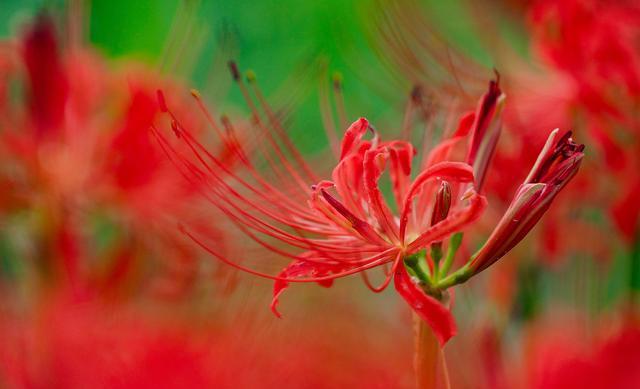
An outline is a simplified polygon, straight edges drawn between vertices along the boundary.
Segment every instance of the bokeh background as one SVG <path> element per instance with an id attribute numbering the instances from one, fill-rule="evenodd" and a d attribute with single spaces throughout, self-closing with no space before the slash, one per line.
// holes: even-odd
<path id="1" fill-rule="evenodd" d="M 195 87 L 216 113 L 245 119 L 249 111 L 229 72 L 227 62 L 233 58 L 243 71 L 252 70 L 272 107 L 283 110 L 288 133 L 306 158 L 321 167 L 329 147 L 323 125 L 322 100 L 339 78 L 349 121 L 365 115 L 385 137 L 397 134 L 411 89 L 420 83 L 441 113 L 451 109 L 450 96 L 458 96 L 457 108 L 472 109 L 496 68 L 503 77 L 507 103 L 517 107 L 506 120 L 496 163 L 491 217 L 499 216 L 515 186 L 525 175 L 547 133 L 539 135 L 538 126 L 571 127 L 588 151 L 574 190 L 555 203 L 548 217 L 555 223 L 537 227 L 531 236 L 493 268 L 457 290 L 455 310 L 461 332 L 447 347 L 447 362 L 453 388 L 546 388 L 597 387 L 606 381 L 619 388 L 636 387 L 640 360 L 636 294 L 640 287 L 640 251 L 636 204 L 623 211 L 631 220 L 631 235 L 609 209 L 621 203 L 626 189 L 637 179 L 638 122 L 633 109 L 639 98 L 634 92 L 616 94 L 634 79 L 614 76 L 616 70 L 640 59 L 638 20 L 622 18 L 620 31 L 596 23 L 588 15 L 606 13 L 608 18 L 640 12 L 634 1 L 610 11 L 604 3 L 567 0 L 569 10 L 582 9 L 561 22 L 594 31 L 635 42 L 630 56 L 606 67 L 611 77 L 569 71 L 541 49 L 545 27 L 536 28 L 532 2 L 508 1 L 481 6 L 470 1 L 224 1 L 0 1 L 0 40 L 16 43 L 43 9 L 52 17 L 62 38 L 68 31 L 70 16 L 80 25 L 81 46 L 99 60 L 96 81 L 89 77 L 85 87 L 95 86 L 98 94 L 143 80 L 141 89 L 161 89 L 190 120 L 200 113 L 186 96 Z M 57 203 L 74 228 L 62 238 L 53 232 L 67 219 L 49 214 L 47 197 L 58 198 L 50 186 L 27 184 L 30 195 L 17 183 L 33 155 L 4 154 L 2 161 L 7 193 L 19 193 L 18 200 L 4 199 L 0 225 L 2 336 L 0 343 L 0 388 L 44 387 L 413 388 L 411 312 L 391 289 L 374 296 L 356 277 L 340 280 L 331 288 L 295 284 L 281 301 L 282 320 L 270 313 L 272 282 L 237 272 L 216 261 L 179 233 L 176 222 L 210 222 L 218 217 L 188 194 L 161 200 L 140 212 L 137 196 L 168 192 L 178 184 L 170 180 L 145 192 L 136 188 L 116 197 L 89 194 Z M 38 264 L 53 256 L 60 241 L 99 274 L 122 256 L 134 258 L 113 283 L 100 284 L 100 292 L 74 295 Z M 603 113 L 572 95 L 587 75 L 608 94 L 627 100 L 620 115 Z M 225 241 L 227 255 L 249 261 L 272 257 L 221 227 L 211 230 L 212 240 Z M 417 57 L 416 73 L 407 72 L 405 59 L 386 42 L 384 36 L 404 41 Z M 104 105 L 108 117 L 121 114 L 128 99 L 125 87 Z M 566 53 L 590 52 L 597 43 L 574 44 L 568 38 Z M 1 133 L 18 133 L 22 130 L 4 123 Z M 610 155 L 622 155 L 623 164 L 609 163 Z M 505 190 L 498 181 L 513 180 L 518 176 Z M 166 207 L 182 200 L 186 207 Z M 626 200 L 637 204 L 637 194 Z M 590 124 L 601 123 L 600 133 Z M 71 50 L 68 41 L 60 49 Z"/>

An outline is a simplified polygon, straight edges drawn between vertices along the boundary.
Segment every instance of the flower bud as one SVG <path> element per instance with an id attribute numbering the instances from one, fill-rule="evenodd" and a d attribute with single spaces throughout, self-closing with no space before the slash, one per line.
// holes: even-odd
<path id="1" fill-rule="evenodd" d="M 554 198 L 560 191 L 576 174 L 583 156 L 584 145 L 574 143 L 569 131 L 559 138 L 557 128 L 551 134 L 526 180 L 519 188 L 509 207 L 485 244 L 475 255 L 470 266 L 474 275 L 484 270 L 503 256 L 520 242 L 537 223 L 549 207 Z"/>
<path id="2" fill-rule="evenodd" d="M 431 226 L 436 224 L 445 219 L 448 215 L 450 209 L 451 203 L 451 188 L 450 184 L 446 181 L 442 181 L 439 189 L 436 194 L 436 198 L 431 218 Z"/>
<path id="3" fill-rule="evenodd" d="M 481 192 L 482 187 L 501 132 L 502 120 L 501 115 L 504 104 L 505 96 L 502 92 L 499 86 L 499 80 L 489 82 L 489 89 L 480 102 L 476 110 L 474 122 L 472 126 L 473 130 L 471 144 L 466 161 L 473 167 L 475 180 L 475 187 L 477 192 Z"/>
<path id="4" fill-rule="evenodd" d="M 446 181 L 442 181 L 439 189 L 436 194 L 436 198 L 431 218 L 431 226 L 435 225 L 443 220 L 448 216 L 451 204 L 451 185 Z M 431 248 L 431 256 L 436 263 L 439 262 L 442 257 L 442 241 L 432 243 Z"/>

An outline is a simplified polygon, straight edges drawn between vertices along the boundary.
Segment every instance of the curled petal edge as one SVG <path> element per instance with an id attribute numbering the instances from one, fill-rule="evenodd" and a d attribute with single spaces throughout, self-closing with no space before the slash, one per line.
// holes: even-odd
<path id="1" fill-rule="evenodd" d="M 457 332 L 457 328 L 454 317 L 448 308 L 435 298 L 425 293 L 408 273 L 405 266 L 400 265 L 397 269 L 394 276 L 394 284 L 397 291 L 416 313 L 416 314 L 430 326 L 442 348 Z"/>

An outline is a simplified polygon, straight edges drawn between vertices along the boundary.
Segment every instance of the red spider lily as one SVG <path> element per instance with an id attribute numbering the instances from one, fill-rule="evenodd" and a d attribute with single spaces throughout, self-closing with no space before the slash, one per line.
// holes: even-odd
<path id="1" fill-rule="evenodd" d="M 277 314 L 278 298 L 291 282 L 316 282 L 328 288 L 336 278 L 361 273 L 368 287 L 375 292 L 383 291 L 393 279 L 396 289 L 420 317 L 430 324 L 442 346 L 456 332 L 455 324 L 447 306 L 446 288 L 465 281 L 482 266 L 467 265 L 452 274 L 448 274 L 461 239 L 459 232 L 478 219 L 486 205 L 486 200 L 473 185 L 484 179 L 499 133 L 500 113 L 503 97 L 497 82 L 491 82 L 476 111 L 464 116 L 454 134 L 432 150 L 413 177 L 415 148 L 407 141 L 382 141 L 366 119 L 359 118 L 345 131 L 339 151 L 339 161 L 332 173 L 332 181 L 321 180 L 309 188 L 302 176 L 314 179 L 305 162 L 295 159 L 295 150 L 286 150 L 287 137 L 279 123 L 268 116 L 271 109 L 264 101 L 259 101 L 271 122 L 263 121 L 249 96 L 236 67 L 232 62 L 232 73 L 253 111 L 253 119 L 260 132 L 273 148 L 272 154 L 265 152 L 264 156 L 276 177 L 292 180 L 296 185 L 290 193 L 278 189 L 284 182 L 265 180 L 240 146 L 237 150 L 254 183 L 228 170 L 197 141 L 166 106 L 163 93 L 159 92 L 161 106 L 170 114 L 172 131 L 191 148 L 196 161 L 173 148 L 161 132 L 156 130 L 159 142 L 188 180 L 206 189 L 203 194 L 249 237 L 277 254 L 294 260 L 276 276 L 252 269 L 229 259 L 190 230 L 182 229 L 187 235 L 217 258 L 241 270 L 275 280 L 272 310 Z M 517 212 L 523 213 L 523 225 L 504 232 L 504 223 L 498 226 L 496 236 L 511 249 L 540 218 L 556 194 L 576 173 L 580 157 L 570 158 L 571 151 L 580 152 L 582 147 L 573 145 L 565 135 L 556 146 L 557 132 L 553 132 L 549 142 L 555 146 L 545 148 L 526 183 L 536 189 L 523 200 L 521 192 L 515 200 Z M 469 136 L 473 134 L 467 154 L 467 162 L 453 162 L 448 160 L 453 149 Z M 391 180 L 394 205 L 399 211 L 396 215 L 382 193 L 381 179 L 386 172 Z M 372 286 L 365 271 L 381 266 L 386 267 L 386 277 L 380 286 Z M 453 235 L 444 262 L 440 264 L 442 257 L 441 242 Z M 502 254 L 489 256 L 489 262 L 497 260 Z M 231 143 L 231 131 L 222 140 Z M 290 152 L 295 161 L 289 161 L 285 152 Z M 274 244 L 270 240 L 281 241 L 285 246 Z M 371 131 L 372 139 L 363 139 Z M 476 258 L 486 258 L 482 251 Z M 491 240 L 486 247 L 496 245 Z M 431 255 L 424 251 L 431 247 Z M 306 196 L 308 207 L 303 206 Z"/>
<path id="2" fill-rule="evenodd" d="M 504 71 L 505 84 L 510 88 L 510 103 L 503 113 L 507 136 L 496 150 L 492 172 L 483 183 L 483 194 L 499 197 L 505 205 L 510 203 L 512 194 L 516 188 L 513 178 L 525 174 L 546 140 L 550 128 L 572 128 L 583 138 L 592 139 L 602 158 L 597 153 L 582 167 L 592 173 L 580 175 L 550 209 L 528 250 L 522 250 L 523 254 L 551 264 L 573 252 L 586 252 L 597 258 L 611 258 L 610 246 L 614 239 L 598 239 L 603 232 L 587 215 L 586 209 L 608 209 L 623 236 L 630 240 L 636 235 L 640 205 L 630 202 L 637 177 L 634 170 L 638 164 L 637 128 L 638 82 L 640 75 L 638 37 L 640 21 L 637 2 L 629 1 L 610 3 L 594 0 L 539 0 L 526 4 L 530 11 L 531 39 L 535 52 L 545 63 L 535 68 L 511 51 L 497 26 L 502 23 L 494 15 L 516 15 L 512 11 L 496 12 L 490 7 L 468 8 L 468 14 L 484 27 L 477 31 L 483 43 L 492 42 L 487 48 L 499 50 L 493 57 Z M 429 27 L 437 23 L 437 14 L 431 6 L 421 9 L 417 2 L 407 2 L 399 6 L 380 6 L 372 24 L 376 30 L 374 43 L 384 60 L 391 63 L 401 78 L 418 85 L 438 85 L 436 95 L 452 86 L 456 88 L 455 100 L 463 99 L 486 69 L 465 53 L 455 51 L 456 44 Z"/>
<path id="3" fill-rule="evenodd" d="M 8 216 L 27 211 L 37 216 L 26 228 L 33 237 L 37 265 L 42 266 L 42 276 L 55 279 L 74 288 L 98 290 L 108 289 L 147 265 L 139 260 L 158 250 L 176 259 L 186 280 L 193 276 L 195 252 L 172 233 L 175 224 L 174 217 L 186 218 L 189 213 L 186 200 L 196 192 L 186 184 L 156 146 L 149 130 L 159 112 L 154 90 L 147 87 L 149 83 L 158 84 L 159 78 L 147 70 L 143 73 L 128 67 L 122 72 L 109 72 L 101 59 L 84 49 L 62 50 L 57 38 L 53 21 L 48 16 L 40 16 L 25 32 L 23 38 L 0 52 L 0 63 L 12 66 L 0 66 L 0 80 L 10 80 L 22 86 L 26 97 L 9 95 L 1 82 L 0 157 L 3 161 L 0 171 L 0 182 L 6 181 L 11 191 L 5 202 L 3 193 L 0 206 Z M 97 218 L 100 224 L 117 225 L 116 241 L 103 252 L 98 252 L 91 230 Z"/>

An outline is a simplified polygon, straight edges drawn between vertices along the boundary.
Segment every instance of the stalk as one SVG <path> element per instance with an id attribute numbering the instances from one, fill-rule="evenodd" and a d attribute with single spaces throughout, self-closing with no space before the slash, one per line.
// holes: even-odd
<path id="1" fill-rule="evenodd" d="M 438 360 L 440 352 L 440 348 L 437 340 L 431 329 L 417 314 L 413 313 L 414 331 L 414 367 L 416 375 L 416 383 L 418 389 L 436 389 L 437 381 L 437 374 Z"/>

